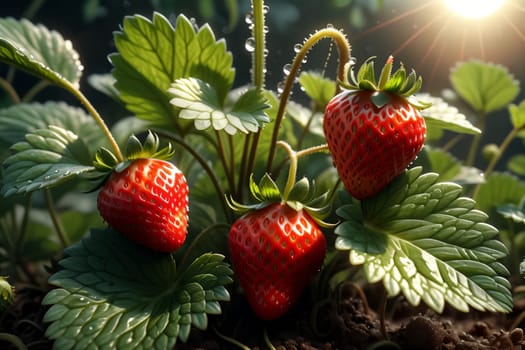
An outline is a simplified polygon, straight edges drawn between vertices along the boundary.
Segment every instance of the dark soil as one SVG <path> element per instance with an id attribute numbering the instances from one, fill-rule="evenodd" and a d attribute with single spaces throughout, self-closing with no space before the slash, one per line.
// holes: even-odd
<path id="1" fill-rule="evenodd" d="M 382 289 L 378 284 L 365 290 L 366 300 L 351 288 L 341 292 L 338 298 L 319 302 L 313 306 L 307 294 L 283 319 L 271 322 L 261 322 L 255 318 L 242 298 L 235 298 L 233 302 L 224 304 L 223 315 L 210 317 L 208 331 L 193 330 L 187 343 L 177 343 L 177 349 L 240 349 L 229 338 L 245 345 L 251 349 L 269 349 L 269 343 L 278 350 L 299 349 L 303 350 L 320 349 L 326 350 L 375 349 L 440 349 L 449 350 L 522 349 L 525 339 L 521 324 L 513 325 L 525 308 L 517 305 L 514 312 L 508 315 L 473 312 L 466 314 L 447 309 L 441 316 L 422 307 L 417 308 L 409 307 L 402 298 L 389 299 L 385 307 L 386 320 L 383 328 L 377 310 L 381 309 Z M 50 349 L 53 343 L 44 337 L 46 325 L 41 322 L 45 312 L 40 303 L 46 291 L 18 286 L 14 304 L 0 316 L 0 331 L 17 335 L 31 350 Z M 16 349 L 8 343 L 0 343 L 0 349 Z"/>

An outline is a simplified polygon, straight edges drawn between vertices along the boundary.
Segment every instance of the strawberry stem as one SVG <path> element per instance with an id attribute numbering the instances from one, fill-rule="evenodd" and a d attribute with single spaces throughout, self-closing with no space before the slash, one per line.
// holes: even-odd
<path id="1" fill-rule="evenodd" d="M 301 65 L 306 55 L 312 47 L 322 39 L 329 38 L 335 41 L 338 47 L 339 58 L 338 77 L 338 81 L 345 81 L 345 66 L 350 60 L 350 54 L 351 50 L 350 45 L 345 35 L 339 30 L 329 27 L 327 27 L 316 32 L 309 37 L 303 44 L 301 48 L 294 58 L 290 71 L 286 78 L 281 96 L 272 136 L 266 170 L 270 174 L 275 154 L 275 150 L 281 122 L 284 116 L 285 108 L 295 80 Z"/>
<path id="2" fill-rule="evenodd" d="M 103 119 L 97 111 L 89 101 L 82 93 L 79 89 L 76 88 L 70 83 L 66 80 L 62 83 L 67 86 L 67 90 L 75 96 L 91 115 L 102 131 L 105 135 L 114 151 L 115 155 L 119 162 L 123 162 L 124 158 L 122 153 L 117 143 Z"/>
<path id="3" fill-rule="evenodd" d="M 287 142 L 280 140 L 276 144 L 282 147 L 287 151 L 290 162 L 288 174 L 284 190 L 283 189 L 282 198 L 283 202 L 287 201 L 290 193 L 294 186 L 296 177 L 298 159 L 304 156 L 318 152 L 328 150 L 328 144 L 323 144 L 318 146 L 314 146 L 300 151 L 295 152 Z"/>

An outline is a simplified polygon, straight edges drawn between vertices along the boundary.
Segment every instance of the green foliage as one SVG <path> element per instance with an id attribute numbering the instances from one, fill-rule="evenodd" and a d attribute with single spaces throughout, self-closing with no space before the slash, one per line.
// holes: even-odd
<path id="1" fill-rule="evenodd" d="M 481 130 L 473 125 L 465 116 L 465 115 L 459 112 L 457 108 L 448 104 L 441 98 L 432 96 L 428 94 L 417 94 L 414 98 L 431 104 L 431 106 L 422 110 L 421 112 L 425 119 L 426 125 L 430 132 L 436 132 L 440 130 L 450 130 L 458 133 L 471 134 L 480 134 Z"/>
<path id="2" fill-rule="evenodd" d="M 127 108 L 137 116 L 155 124 L 171 125 L 175 122 L 179 110 L 169 103 L 168 89 L 176 79 L 193 77 L 209 84 L 215 91 L 219 103 L 223 102 L 234 80 L 234 70 L 232 66 L 232 54 L 226 51 L 226 43 L 222 40 L 216 41 L 214 34 L 208 25 L 198 28 L 184 15 L 178 15 L 174 28 L 163 14 L 154 13 L 152 21 L 138 15 L 125 18 L 121 31 L 114 34 L 118 53 L 110 55 L 110 59 L 114 67 L 113 74 L 116 80 L 115 86 Z"/>
<path id="3" fill-rule="evenodd" d="M 331 80 L 316 72 L 302 72 L 299 77 L 299 83 L 304 91 L 307 95 L 316 105 L 316 109 L 320 110 L 324 110 L 331 98 L 335 95 L 336 91 L 336 85 L 335 81 Z"/>
<path id="4" fill-rule="evenodd" d="M 17 142 L 22 141 L 27 133 L 32 132 L 38 129 L 44 129 L 51 125 L 68 130 L 76 134 L 80 139 L 84 141 L 90 152 L 93 152 L 99 147 L 105 144 L 103 135 L 98 126 L 90 116 L 83 110 L 79 108 L 70 106 L 62 102 L 47 102 L 45 103 L 22 103 L 6 108 L 0 110 L 0 144 L 4 144 L 8 147 Z"/>
<path id="5" fill-rule="evenodd" d="M 26 19 L 16 20 L 12 18 L 0 18 L 0 60 L 60 86 L 69 85 L 65 80 L 74 86 L 77 86 L 81 76 L 83 68 L 79 60 L 78 53 L 74 50 L 70 41 L 64 39 L 60 34 L 55 31 L 50 31 L 45 27 L 41 25 L 35 25 Z"/>
<path id="6" fill-rule="evenodd" d="M 412 305 L 418 305 L 421 300 L 438 312 L 442 312 L 446 302 L 458 309 L 467 312 L 470 307 L 480 310 L 507 312 L 513 307 L 507 268 L 498 261 L 507 255 L 507 248 L 496 238 L 499 232 L 496 228 L 486 223 L 487 215 L 474 208 L 476 202 L 466 197 L 461 197 L 462 187 L 453 183 L 437 182 L 438 174 L 432 173 L 421 174 L 421 168 L 413 168 L 396 179 L 377 197 L 361 202 L 361 206 L 351 202 L 336 211 L 345 221 L 336 228 L 336 248 L 348 251 L 351 264 L 362 264 L 369 283 L 382 280 L 390 297 L 402 293 Z"/>
<path id="7" fill-rule="evenodd" d="M 55 126 L 50 126 L 45 129 L 38 129 L 25 135 L 25 140 L 14 144 L 11 148 L 15 153 L 7 158 L 3 163 L 6 168 L 6 173 L 1 191 L 4 196 L 20 193 L 26 193 L 45 188 L 52 187 L 76 177 L 81 174 L 93 171 L 92 156 L 84 140 L 70 130 Z"/>
<path id="8" fill-rule="evenodd" d="M 519 82 L 515 80 L 505 67 L 495 64 L 486 63 L 476 60 L 458 63 L 453 69 L 450 76 L 451 83 L 457 92 L 475 111 L 483 114 L 487 114 L 502 108 L 509 104 L 519 93 Z"/>
<path id="9" fill-rule="evenodd" d="M 172 255 L 153 252 L 136 245 L 110 229 L 102 230 L 92 230 L 91 235 L 65 251 L 66 257 L 59 262 L 62 269 L 51 276 L 49 282 L 58 287 L 47 294 L 42 303 L 51 306 L 44 316 L 44 321 L 51 322 L 46 332 L 47 336 L 55 340 L 55 348 L 66 349 L 86 349 L 91 347 L 108 348 L 160 349 L 173 348 L 179 338 L 183 342 L 188 339 L 191 328 L 206 329 L 208 321 L 207 314 L 220 314 L 221 308 L 219 302 L 229 300 L 229 294 L 223 285 L 230 283 L 232 271 L 223 261 L 223 256 L 215 254 L 204 254 L 187 266 L 181 266 L 178 270 Z"/>
<path id="10" fill-rule="evenodd" d="M 170 103 L 180 109 L 179 117 L 183 119 L 194 120 L 194 125 L 197 130 L 207 130 L 210 126 L 215 130 L 223 130 L 228 134 L 233 135 L 239 131 L 243 133 L 256 132 L 263 126 L 270 121 L 268 117 L 264 112 L 269 106 L 265 101 L 262 91 L 255 89 L 248 90 L 239 97 L 229 111 L 225 111 L 215 89 L 209 84 L 201 80 L 193 78 L 177 79 L 168 91 L 174 96 L 170 101 Z"/>

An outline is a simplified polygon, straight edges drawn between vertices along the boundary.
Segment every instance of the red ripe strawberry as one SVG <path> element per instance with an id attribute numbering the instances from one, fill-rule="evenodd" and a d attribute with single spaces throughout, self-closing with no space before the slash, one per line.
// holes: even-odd
<path id="1" fill-rule="evenodd" d="M 403 66 L 390 77 L 392 66 L 392 56 L 382 70 L 379 85 L 375 81 L 372 62 L 368 61 L 360 68 L 357 79 L 352 75 L 353 84 L 333 98 L 327 105 L 324 116 L 323 127 L 329 149 L 335 165 L 346 189 L 357 199 L 364 199 L 374 196 L 397 176 L 402 173 L 415 158 L 424 144 L 426 131 L 425 122 L 418 108 L 408 97 L 416 92 L 421 87 L 421 78 L 416 79 L 415 72 L 407 76 Z"/>
<path id="2" fill-rule="evenodd" d="M 278 318 L 286 312 L 298 298 L 314 274 L 321 268 L 326 253 L 326 241 L 317 224 L 305 210 L 297 210 L 284 203 L 273 203 L 263 208 L 248 213 L 241 217 L 232 225 L 229 235 L 229 243 L 232 265 L 243 288 L 247 299 L 256 315 L 262 319 L 269 320 Z"/>
<path id="3" fill-rule="evenodd" d="M 144 159 L 140 158 L 132 160 L 123 170 L 117 167 L 101 189 L 98 196 L 98 208 L 101 215 L 108 224 L 134 241 L 154 250 L 165 252 L 171 252 L 177 250 L 184 243 L 187 231 L 188 215 L 188 188 L 186 180 L 182 172 L 172 163 L 158 159 Z"/>

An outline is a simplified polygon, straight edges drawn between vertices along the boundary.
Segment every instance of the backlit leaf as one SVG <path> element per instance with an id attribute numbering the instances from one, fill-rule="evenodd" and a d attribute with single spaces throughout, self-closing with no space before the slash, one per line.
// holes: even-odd
<path id="1" fill-rule="evenodd" d="M 168 91 L 172 94 L 173 98 L 169 102 L 180 109 L 179 117 L 183 119 L 194 120 L 194 125 L 197 130 L 205 130 L 211 127 L 215 130 L 223 130 L 229 134 L 234 135 L 239 131 L 243 133 L 257 132 L 263 125 L 269 122 L 269 118 L 263 111 L 270 106 L 265 103 L 265 99 L 262 93 L 256 89 L 248 90 L 242 94 L 232 107 L 227 110 L 222 107 L 216 91 L 211 85 L 201 80 L 193 78 L 177 79 Z"/>
<path id="2" fill-rule="evenodd" d="M 336 92 L 336 85 L 335 81 L 327 78 L 316 72 L 310 71 L 312 72 L 302 72 L 299 77 L 299 83 L 304 90 L 304 91 L 315 103 L 318 110 L 323 111 L 330 100 L 334 96 Z"/>
<path id="3" fill-rule="evenodd" d="M 428 129 L 444 130 L 448 130 L 460 133 L 469 134 L 480 134 L 481 130 L 473 125 L 462 113 L 460 113 L 456 107 L 450 105 L 441 98 L 432 96 L 428 94 L 419 94 L 414 97 L 417 100 L 423 101 L 427 103 L 431 103 L 431 106 L 422 110 L 421 112 L 425 120 Z"/>
<path id="4" fill-rule="evenodd" d="M 79 136 L 71 131 L 55 126 L 50 126 L 45 129 L 38 129 L 25 135 L 25 141 L 20 141 L 12 146 L 13 154 L 4 160 L 5 174 L 1 191 L 5 197 L 12 194 L 30 192 L 44 188 L 48 188 L 72 179 L 80 174 L 93 171 L 92 158 L 87 146 Z"/>
<path id="5" fill-rule="evenodd" d="M 206 25 L 197 29 L 190 20 L 183 15 L 177 17 L 174 27 L 162 14 L 154 13 L 152 21 L 140 15 L 125 18 L 121 31 L 115 34 L 115 43 L 119 53 L 109 56 L 114 67 L 113 74 L 116 80 L 115 86 L 128 109 L 140 118 L 159 124 L 172 124 L 179 111 L 169 103 L 170 97 L 168 90 L 174 81 L 181 78 L 195 77 L 209 84 L 216 92 L 219 103 L 224 100 L 234 80 L 234 71 L 232 67 L 232 54 L 226 50 L 225 40 L 216 40 L 211 28 Z"/>
<path id="6" fill-rule="evenodd" d="M 178 340 L 187 341 L 192 327 L 204 330 L 207 326 L 207 313 L 220 313 L 219 301 L 229 301 L 229 295 L 224 285 L 232 282 L 232 271 L 223 261 L 224 257 L 216 254 L 202 254 L 188 266 L 178 270 L 172 255 L 153 252 L 135 244 L 114 231 L 108 230 L 92 230 L 91 235 L 65 251 L 67 256 L 59 262 L 62 268 L 50 277 L 50 283 L 58 287 L 47 294 L 43 301 L 43 305 L 51 305 L 44 317 L 44 322 L 51 322 L 45 334 L 55 341 L 54 347 L 62 349 L 116 348 L 151 349 L 172 349 Z"/>
<path id="7" fill-rule="evenodd" d="M 338 249 L 349 250 L 349 261 L 355 265 L 362 264 L 368 282 L 382 281 L 389 296 L 395 296 L 402 293 L 411 305 L 417 305 L 422 301 L 437 312 L 442 312 L 447 302 L 458 310 L 467 312 L 471 308 L 488 311 L 509 312 L 513 306 L 507 269 L 498 261 L 508 254 L 504 244 L 496 239 L 498 232 L 496 228 L 486 223 L 487 215 L 479 210 L 474 209 L 475 203 L 471 198 L 461 197 L 462 186 L 448 182 L 438 182 L 438 173 L 421 173 L 421 168 L 417 167 L 406 171 L 377 196 L 360 202 L 361 206 L 354 202 L 344 205 L 336 211 L 344 220 L 336 229 L 337 238 L 336 245 Z M 380 247 L 373 250 L 369 247 Z"/>
<path id="8" fill-rule="evenodd" d="M 518 105 L 512 104 L 508 107 L 511 119 L 511 121 L 515 129 L 523 129 L 525 126 L 525 100 Z"/>
<path id="9" fill-rule="evenodd" d="M 79 60 L 78 53 L 73 49 L 71 41 L 64 39 L 58 32 L 49 30 L 42 25 L 36 25 L 25 19 L 17 20 L 13 18 L 0 18 L 0 60 L 60 86 L 64 86 L 65 80 L 75 87 L 77 87 L 82 73 L 83 68 Z"/>
<path id="10" fill-rule="evenodd" d="M 502 108 L 511 103 L 518 94 L 520 90 L 519 83 L 508 71 L 505 67 L 497 64 L 487 63 L 476 60 L 458 63 L 453 69 L 450 75 L 450 79 L 453 86 L 456 91 L 464 100 L 468 102 L 475 111 L 485 114 Z"/>

